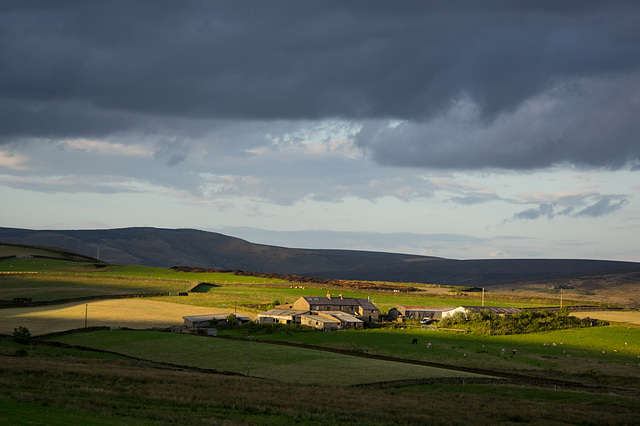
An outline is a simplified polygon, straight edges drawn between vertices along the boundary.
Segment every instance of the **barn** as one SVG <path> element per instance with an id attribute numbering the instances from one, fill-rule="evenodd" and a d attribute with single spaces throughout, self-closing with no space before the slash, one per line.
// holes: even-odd
<path id="1" fill-rule="evenodd" d="M 405 319 L 416 319 L 420 320 L 424 318 L 433 319 L 440 319 L 443 317 L 443 313 L 455 309 L 452 307 L 440 307 L 418 306 L 411 306 L 401 305 L 393 308 L 389 309 L 388 313 L 390 320 Z"/>
<path id="2" fill-rule="evenodd" d="M 473 313 L 479 313 L 485 311 L 495 315 L 513 315 L 521 312 L 521 309 L 512 307 L 502 307 L 480 306 L 461 306 L 456 308 L 449 311 L 443 313 L 442 318 L 454 315 L 458 312 L 462 312 L 466 315 L 469 315 Z"/>
<path id="3" fill-rule="evenodd" d="M 231 313 L 225 313 L 221 314 L 194 315 L 190 316 L 183 316 L 184 326 L 190 328 L 208 328 L 227 324 L 227 318 Z M 250 322 L 251 318 L 238 314 L 234 314 L 236 317 L 237 324 L 241 325 Z"/>
<path id="4" fill-rule="evenodd" d="M 307 310 L 283 309 L 276 308 L 257 314 L 257 322 L 261 324 L 279 323 L 284 324 L 299 324 L 301 323 L 300 319 L 301 315 L 309 313 L 309 311 Z"/>

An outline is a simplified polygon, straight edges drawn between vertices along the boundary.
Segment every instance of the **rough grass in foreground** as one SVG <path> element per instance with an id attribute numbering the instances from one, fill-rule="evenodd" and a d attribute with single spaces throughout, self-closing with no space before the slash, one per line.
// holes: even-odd
<path id="1" fill-rule="evenodd" d="M 520 422 L 542 424 L 640 424 L 639 400 L 637 395 L 608 395 L 572 392 L 517 386 L 475 385 L 426 385 L 403 388 L 346 388 L 305 385 L 258 379 L 162 369 L 133 362 L 102 360 L 84 360 L 80 363 L 71 358 L 26 358 L 2 357 L 0 364 L 0 408 L 4 422 L 8 424 L 239 424 L 299 424 L 304 425 L 347 424 L 377 425 L 400 424 L 413 425 L 436 424 L 494 424 Z"/>

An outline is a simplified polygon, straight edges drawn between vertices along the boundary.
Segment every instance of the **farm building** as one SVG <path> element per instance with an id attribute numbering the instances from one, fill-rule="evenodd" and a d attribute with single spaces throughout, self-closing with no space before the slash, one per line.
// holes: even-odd
<path id="1" fill-rule="evenodd" d="M 327 297 L 317 297 L 313 296 L 309 297 L 305 296 L 301 297 L 293 303 L 292 308 L 298 310 L 305 310 L 313 312 L 345 312 L 352 315 L 366 323 L 379 321 L 379 310 L 369 299 L 351 298 L 347 298 L 340 295 L 337 297 L 332 297 L 330 293 L 327 293 Z"/>
<path id="2" fill-rule="evenodd" d="M 329 315 L 336 319 L 340 322 L 340 329 L 357 328 L 363 328 L 364 322 L 356 317 L 346 312 L 342 312 L 332 311 L 330 314 L 326 313 L 321 313 L 325 315 Z"/>
<path id="3" fill-rule="evenodd" d="M 334 331 L 340 329 L 340 321 L 330 315 L 318 314 L 305 314 L 301 316 L 301 324 L 320 330 L 330 331 Z"/>
<path id="4" fill-rule="evenodd" d="M 478 313 L 483 311 L 487 311 L 492 314 L 497 315 L 511 315 L 519 313 L 522 310 L 518 308 L 508 307 L 467 306 L 461 306 L 443 313 L 442 318 L 454 315 L 458 312 L 462 312 L 468 315 L 474 313 Z"/>
<path id="5" fill-rule="evenodd" d="M 275 308 L 268 311 L 261 313 L 257 315 L 257 322 L 261 324 L 271 323 L 294 324 L 299 324 L 301 323 L 300 319 L 301 315 L 306 314 L 310 311 L 306 310 L 282 309 Z"/>
<path id="6" fill-rule="evenodd" d="M 183 316 L 184 324 L 185 327 L 194 328 L 203 328 L 214 327 L 219 325 L 223 325 L 227 324 L 227 318 L 231 313 L 225 313 L 223 314 L 193 315 L 194 316 Z M 236 318 L 238 324 L 243 324 L 248 323 L 251 319 L 243 315 L 235 314 Z"/>
<path id="7" fill-rule="evenodd" d="M 399 318 L 406 319 L 421 319 L 425 318 L 434 319 L 441 319 L 444 312 L 454 309 L 453 307 L 439 307 L 417 306 L 407 306 L 402 305 L 389 309 L 389 319 L 395 320 Z"/>

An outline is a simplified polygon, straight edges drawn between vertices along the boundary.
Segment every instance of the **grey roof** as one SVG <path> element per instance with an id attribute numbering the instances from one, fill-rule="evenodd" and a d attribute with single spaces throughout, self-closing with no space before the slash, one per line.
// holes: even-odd
<path id="1" fill-rule="evenodd" d="M 345 312 L 335 311 L 331 311 L 323 314 L 327 315 L 331 315 L 331 316 L 336 318 L 342 322 L 357 323 L 363 323 L 363 321 L 350 314 Z"/>
<path id="2" fill-rule="evenodd" d="M 188 316 L 183 316 L 183 319 L 188 321 L 195 322 L 210 321 L 214 319 L 219 320 L 226 320 L 229 315 L 234 313 L 232 312 L 228 313 L 218 314 L 194 315 Z M 233 314 L 237 317 L 235 318 L 249 322 L 250 318 L 240 314 Z"/>
<path id="3" fill-rule="evenodd" d="M 346 298 L 335 297 L 327 298 L 329 297 L 302 296 L 311 306 L 316 305 L 346 306 L 359 306 L 365 309 L 370 310 L 379 310 L 369 299 L 353 298 L 344 297 Z"/>
<path id="4" fill-rule="evenodd" d="M 331 319 L 327 317 L 329 316 L 311 315 L 305 315 L 307 314 L 301 316 L 304 317 L 312 319 L 312 320 L 324 323 L 340 323 L 340 321 L 336 319 Z"/>
<path id="5" fill-rule="evenodd" d="M 415 306 L 401 305 L 397 307 L 398 309 L 402 308 L 406 311 L 420 311 L 439 312 L 443 312 L 448 311 L 454 309 L 454 307 L 439 307 L 419 306 Z"/>
<path id="6" fill-rule="evenodd" d="M 304 310 L 284 309 L 275 308 L 258 314 L 258 316 L 282 317 L 291 317 L 301 315 L 309 312 L 308 310 Z"/>
<path id="7" fill-rule="evenodd" d="M 460 306 L 463 308 L 477 312 L 481 312 L 485 310 L 491 313 L 500 314 L 515 314 L 521 312 L 521 309 L 513 307 L 502 307 L 480 306 Z"/>

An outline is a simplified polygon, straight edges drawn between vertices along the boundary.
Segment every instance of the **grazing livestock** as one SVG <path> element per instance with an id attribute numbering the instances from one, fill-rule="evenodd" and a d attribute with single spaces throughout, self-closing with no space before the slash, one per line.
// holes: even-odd
<path id="1" fill-rule="evenodd" d="M 417 344 L 417 338 L 415 338 L 412 340 L 412 344 Z"/>

